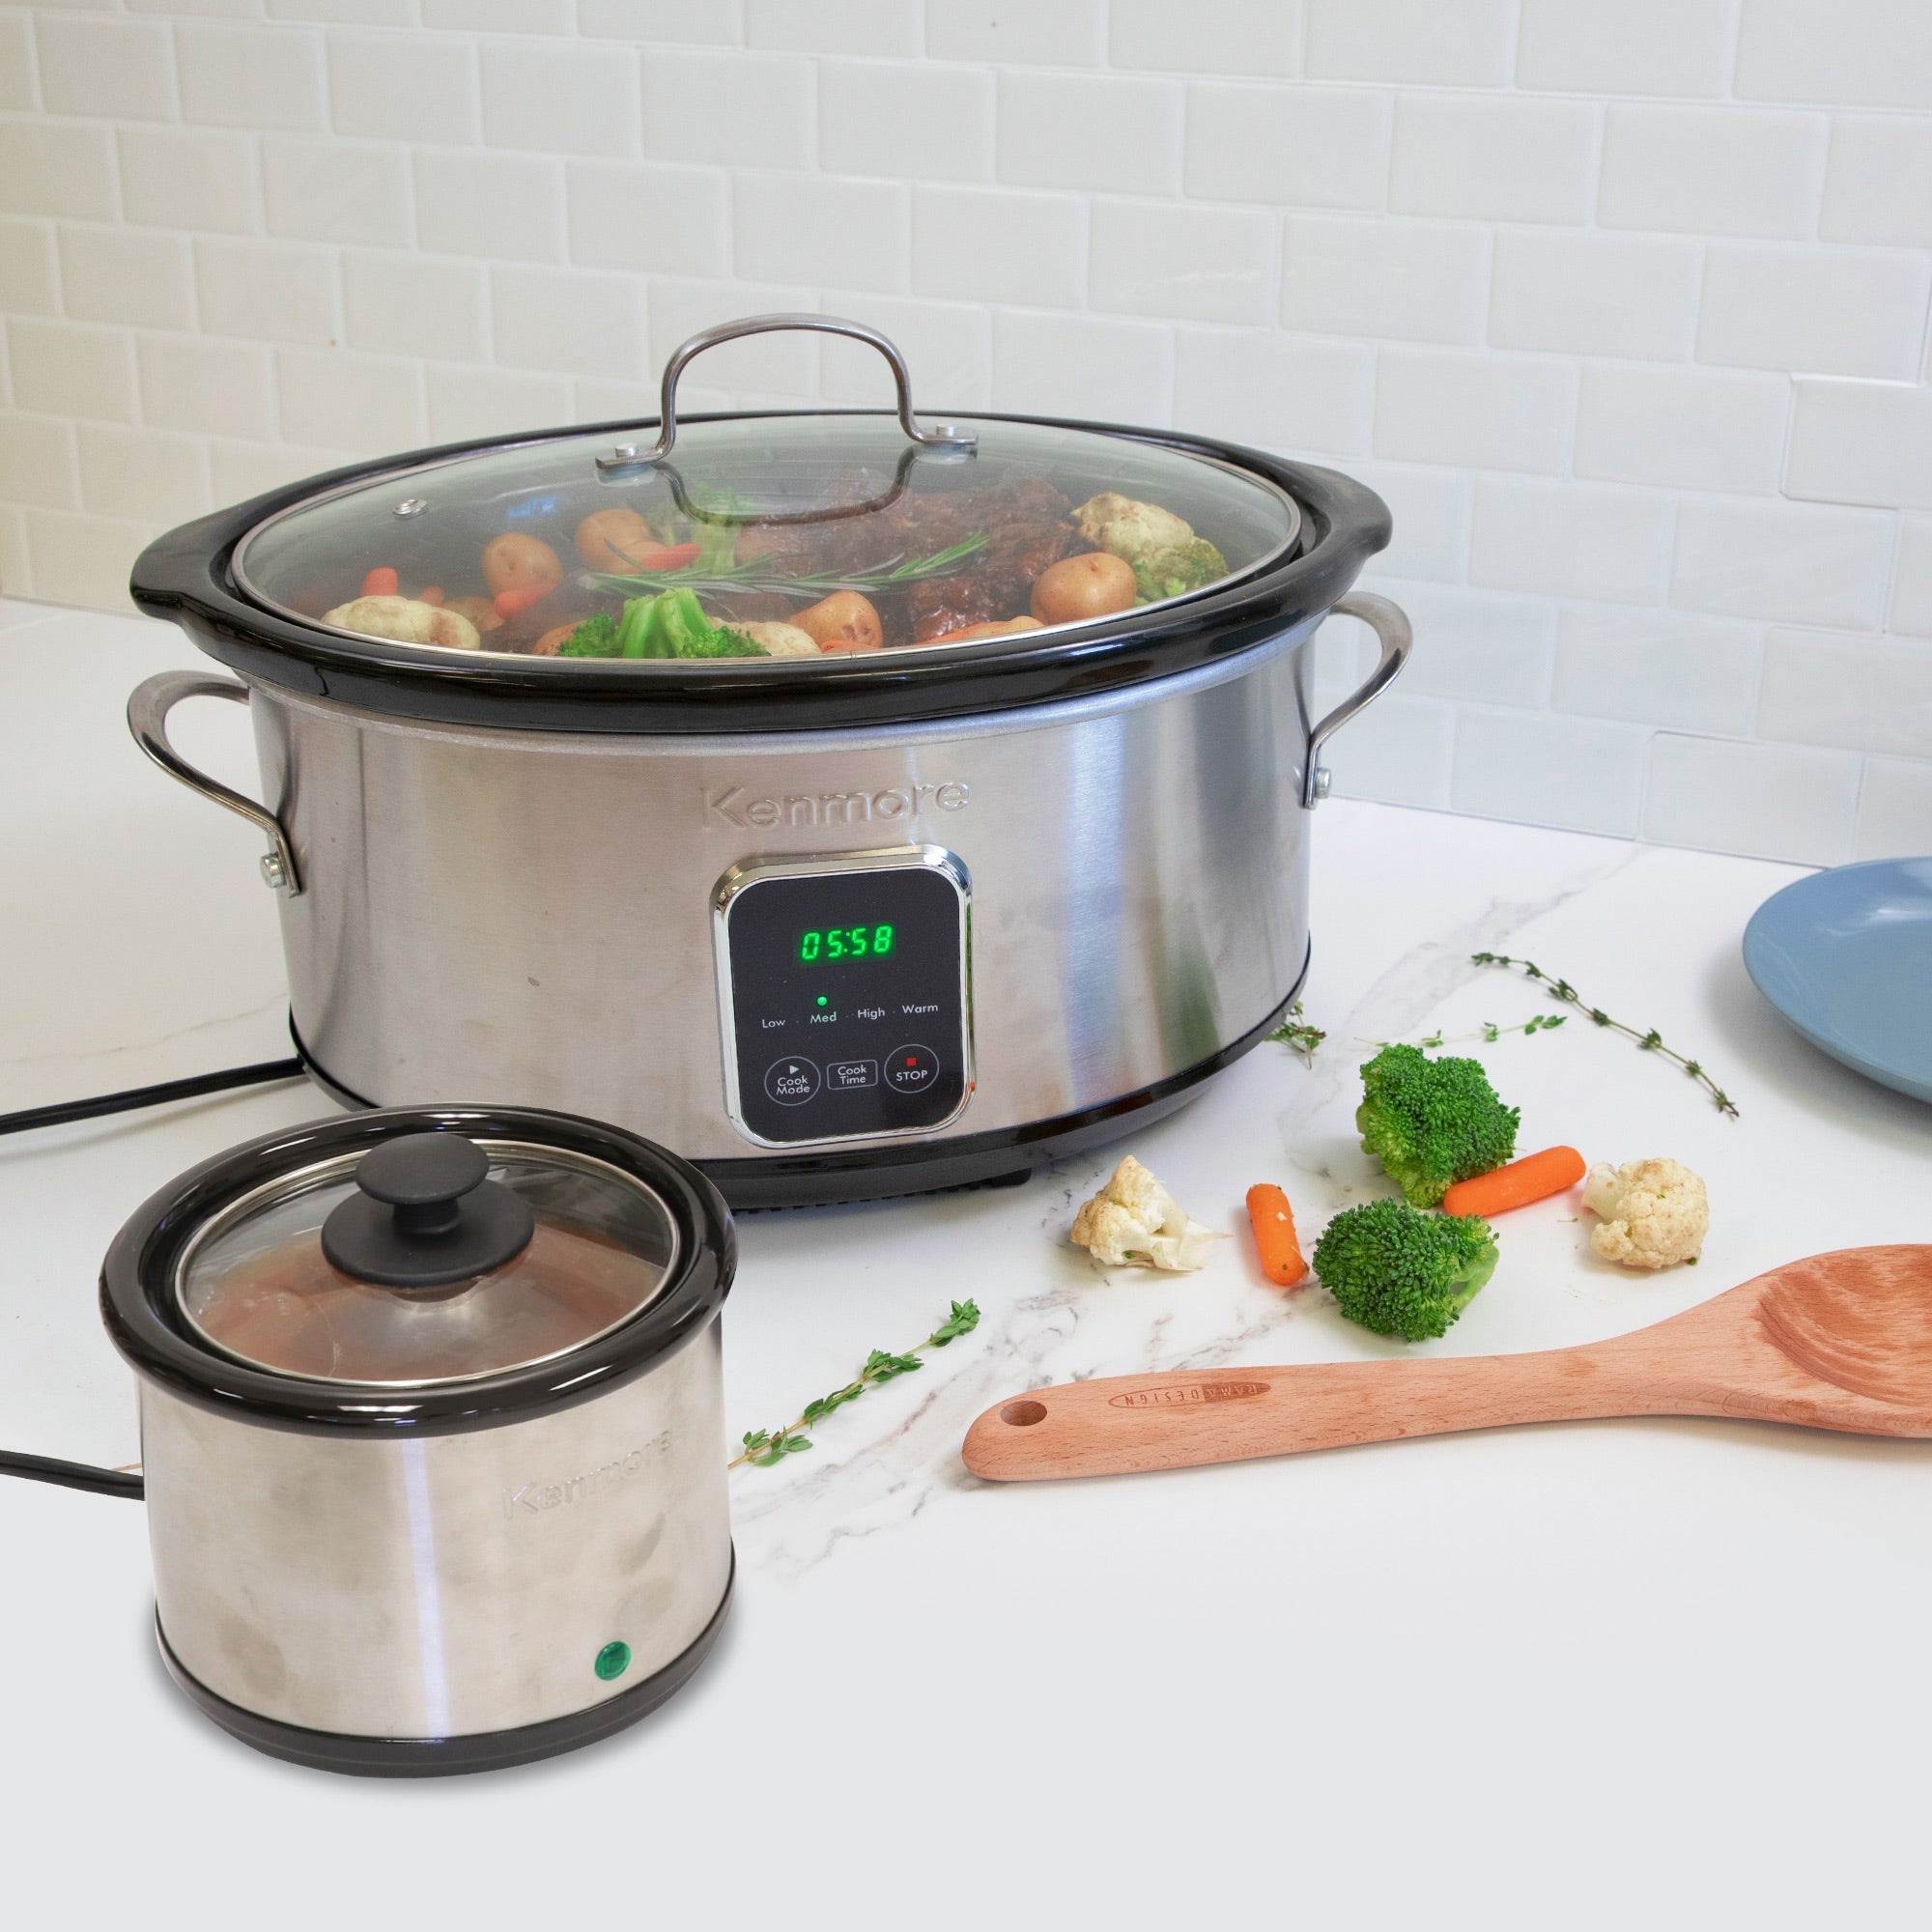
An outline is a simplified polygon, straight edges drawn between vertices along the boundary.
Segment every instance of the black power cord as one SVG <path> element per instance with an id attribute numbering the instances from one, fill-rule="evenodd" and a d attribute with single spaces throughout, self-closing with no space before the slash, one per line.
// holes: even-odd
<path id="1" fill-rule="evenodd" d="M 303 1077 L 306 1062 L 297 1056 L 147 1086 L 65 1103 L 57 1103 L 0 1115 L 0 1135 L 68 1123 L 248 1086 Z M 0 1449 L 0 1473 L 93 1492 L 140 1500 L 145 1496 L 144 1478 L 140 1474 Z"/>

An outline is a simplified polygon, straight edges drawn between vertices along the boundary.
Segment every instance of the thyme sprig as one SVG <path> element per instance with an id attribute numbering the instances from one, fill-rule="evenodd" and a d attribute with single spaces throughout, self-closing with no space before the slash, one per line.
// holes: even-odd
<path id="1" fill-rule="evenodd" d="M 1526 1036 L 1560 1027 L 1566 1023 L 1566 1015 L 1540 1014 L 1523 1023 L 1509 1026 L 1484 1021 L 1479 1032 L 1456 1036 L 1447 1036 L 1439 1030 L 1416 1040 L 1414 1044 L 1424 1049 L 1435 1050 L 1448 1044 L 1480 1041 L 1493 1043 L 1507 1035 L 1520 1033 Z M 1358 1037 L 1360 1043 L 1382 1047 L 1397 1043 L 1393 1041 Z"/>
<path id="2" fill-rule="evenodd" d="M 603 573 L 585 572 L 581 581 L 586 588 L 625 598 L 681 588 L 713 594 L 747 590 L 818 596 L 838 589 L 865 592 L 890 589 L 948 574 L 985 546 L 988 538 L 981 532 L 924 557 L 893 557 L 869 571 L 850 574 L 831 571 L 782 575 L 762 566 L 758 560 L 709 567 L 698 563 L 668 572 Z"/>
<path id="3" fill-rule="evenodd" d="M 1642 1031 L 1612 1018 L 1603 1010 L 1586 1003 L 1569 981 L 1550 975 L 1529 960 L 1484 952 L 1472 954 L 1472 963 L 1516 969 L 1547 987 L 1552 997 L 1585 1014 L 1596 1026 L 1620 1032 L 1636 1043 L 1640 1050 L 1657 1053 L 1678 1065 L 1707 1090 L 1719 1111 L 1735 1119 L 1740 1111 L 1696 1060 L 1690 1059 L 1665 1044 L 1657 1030 Z"/>
<path id="4" fill-rule="evenodd" d="M 1302 1003 L 1298 999 L 1289 1008 L 1289 1015 L 1282 1025 L 1265 1036 L 1267 1040 L 1284 1044 L 1300 1053 L 1308 1065 L 1312 1066 L 1314 1051 L 1328 1037 L 1325 1032 L 1304 1022 Z"/>
<path id="5" fill-rule="evenodd" d="M 980 1318 L 977 1304 L 971 1299 L 952 1302 L 950 1317 L 909 1351 L 899 1354 L 873 1350 L 852 1381 L 808 1404 L 796 1421 L 774 1430 L 759 1430 L 744 1434 L 742 1452 L 726 1465 L 733 1468 L 745 1463 L 767 1467 L 814 1445 L 803 1432 L 871 1387 L 923 1368 L 919 1356 L 924 1350 L 943 1348 L 976 1328 Z"/>

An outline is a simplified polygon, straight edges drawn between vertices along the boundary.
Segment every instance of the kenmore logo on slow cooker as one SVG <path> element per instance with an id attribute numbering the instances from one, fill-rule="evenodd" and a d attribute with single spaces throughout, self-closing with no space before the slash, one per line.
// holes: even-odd
<path id="1" fill-rule="evenodd" d="M 668 1452 L 671 1437 L 668 1431 L 588 1472 L 557 1482 L 530 1482 L 503 1492 L 505 1519 L 514 1519 L 522 1512 L 537 1514 L 588 1499 L 615 1488 L 626 1479 L 639 1473 L 650 1459 Z"/>
<path id="2" fill-rule="evenodd" d="M 704 822 L 709 828 L 714 818 L 735 828 L 833 825 L 905 819 L 931 806 L 941 811 L 955 812 L 967 808 L 971 790 L 966 782 L 949 781 L 882 789 L 873 793 L 860 790 L 780 796 L 747 796 L 742 785 L 704 791 Z"/>

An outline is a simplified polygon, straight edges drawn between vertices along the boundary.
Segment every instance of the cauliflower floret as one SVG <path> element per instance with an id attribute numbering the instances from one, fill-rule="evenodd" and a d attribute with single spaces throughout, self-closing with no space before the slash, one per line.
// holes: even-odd
<path id="1" fill-rule="evenodd" d="M 1086 541 L 1133 564 L 1155 554 L 1186 544 L 1194 538 L 1193 528 L 1181 518 L 1158 506 L 1110 492 L 1094 496 L 1072 512 L 1072 522 Z"/>
<path id="2" fill-rule="evenodd" d="M 810 634 L 794 624 L 777 620 L 734 621 L 725 619 L 727 627 L 756 643 L 768 655 L 776 657 L 815 656 L 820 655 L 820 645 Z"/>
<path id="3" fill-rule="evenodd" d="M 464 650 L 480 650 L 481 641 L 476 626 L 464 614 L 446 606 L 437 606 L 395 595 L 360 596 L 325 613 L 323 622 L 374 638 Z"/>
<path id="4" fill-rule="evenodd" d="M 1070 1236 L 1073 1243 L 1086 1248 L 1103 1265 L 1140 1265 L 1170 1271 L 1194 1271 L 1202 1267 L 1216 1234 L 1191 1219 L 1146 1167 L 1131 1155 L 1123 1158 L 1102 1190 L 1079 1208 Z"/>
<path id="5" fill-rule="evenodd" d="M 1671 1158 L 1650 1158 L 1614 1167 L 1603 1162 L 1592 1168 L 1585 1182 L 1583 1203 L 1602 1222 L 1591 1233 L 1592 1246 L 1601 1257 L 1628 1267 L 1657 1269 L 1696 1259 L 1709 1226 L 1709 1208 L 1705 1182 L 1696 1174 Z"/>

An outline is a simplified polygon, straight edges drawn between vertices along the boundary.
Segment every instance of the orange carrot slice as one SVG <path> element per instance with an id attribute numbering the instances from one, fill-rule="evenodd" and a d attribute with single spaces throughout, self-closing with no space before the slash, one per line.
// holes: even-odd
<path id="1" fill-rule="evenodd" d="M 1440 1205 L 1444 1213 L 1486 1217 L 1537 1202 L 1582 1181 L 1587 1166 L 1577 1150 L 1560 1145 L 1523 1157 L 1489 1173 L 1455 1183 L 1446 1190 Z"/>
<path id="2" fill-rule="evenodd" d="M 1291 1207 L 1281 1187 L 1263 1182 L 1250 1187 L 1246 1195 L 1246 1204 L 1263 1270 L 1269 1280 L 1282 1287 L 1294 1287 L 1306 1277 L 1309 1269 L 1299 1248 Z"/>
<path id="3" fill-rule="evenodd" d="M 399 582 L 398 573 L 393 567 L 378 566 L 367 571 L 361 586 L 361 596 L 392 596 L 398 594 Z"/>
<path id="4" fill-rule="evenodd" d="M 514 618 L 543 600 L 550 592 L 552 585 L 539 582 L 507 589 L 497 594 L 494 600 L 494 607 L 499 618 L 506 620 Z"/>
<path id="5" fill-rule="evenodd" d="M 445 601 L 444 593 L 440 585 L 431 585 L 424 588 L 417 593 L 416 601 L 435 607 L 441 607 Z"/>

